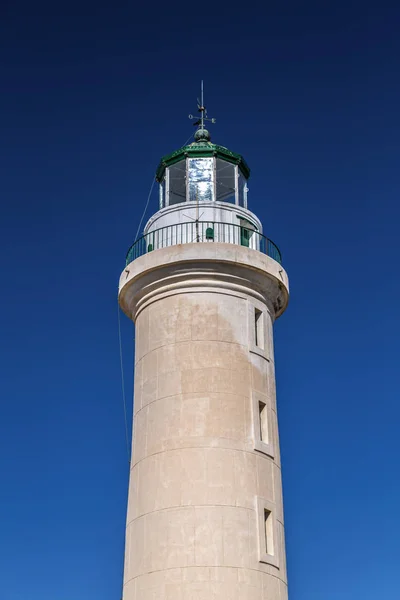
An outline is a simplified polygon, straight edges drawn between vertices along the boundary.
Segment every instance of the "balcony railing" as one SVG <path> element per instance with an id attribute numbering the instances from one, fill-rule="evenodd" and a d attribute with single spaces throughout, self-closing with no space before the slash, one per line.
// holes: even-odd
<path id="1" fill-rule="evenodd" d="M 202 221 L 190 221 L 166 226 L 147 233 L 137 240 L 129 249 L 126 258 L 126 264 L 145 254 L 154 250 L 176 245 L 196 242 L 209 243 L 217 242 L 241 245 L 256 250 L 269 256 L 281 264 L 281 254 L 278 248 L 273 242 L 257 231 L 239 225 L 227 223 Z"/>

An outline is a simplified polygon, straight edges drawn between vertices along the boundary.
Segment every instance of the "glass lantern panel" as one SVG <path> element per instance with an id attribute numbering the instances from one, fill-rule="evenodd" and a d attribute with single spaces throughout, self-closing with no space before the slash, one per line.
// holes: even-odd
<path id="1" fill-rule="evenodd" d="M 217 158 L 216 161 L 216 197 L 217 201 L 223 201 L 235 204 L 236 202 L 236 166 L 221 159 Z"/>
<path id="2" fill-rule="evenodd" d="M 185 202 L 186 200 L 186 161 L 184 160 L 173 165 L 168 168 L 169 174 L 169 205 Z"/>
<path id="3" fill-rule="evenodd" d="M 238 182 L 238 187 L 239 205 L 243 207 L 247 208 L 247 181 L 239 169 Z"/>
<path id="4" fill-rule="evenodd" d="M 214 170 L 213 168 L 214 158 L 188 158 L 189 166 L 189 201 L 213 201 L 213 190 Z"/>
<path id="5" fill-rule="evenodd" d="M 164 178 L 160 184 L 159 191 L 159 208 L 162 209 L 165 205 L 165 180 Z"/>

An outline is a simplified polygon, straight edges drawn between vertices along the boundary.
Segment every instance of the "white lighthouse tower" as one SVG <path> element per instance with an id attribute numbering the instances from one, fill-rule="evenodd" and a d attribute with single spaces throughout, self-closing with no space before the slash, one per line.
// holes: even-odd
<path id="1" fill-rule="evenodd" d="M 287 586 L 282 493 L 273 350 L 273 322 L 285 311 L 288 301 L 288 280 L 278 248 L 264 236 L 261 221 L 248 209 L 247 181 L 251 172 L 242 156 L 212 142 L 204 124 L 206 113 L 202 100 L 195 141 L 163 158 L 155 175 L 160 187 L 160 207 L 145 226 L 144 235 L 130 248 L 119 286 L 119 304 L 136 326 L 134 393 L 134 427 L 127 520 L 123 600 L 287 600 Z"/>

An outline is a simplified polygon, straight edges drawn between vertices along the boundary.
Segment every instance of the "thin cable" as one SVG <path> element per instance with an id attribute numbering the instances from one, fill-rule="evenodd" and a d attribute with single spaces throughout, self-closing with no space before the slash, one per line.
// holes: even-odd
<path id="1" fill-rule="evenodd" d="M 128 428 L 127 413 L 125 389 L 125 383 L 123 361 L 122 343 L 121 326 L 120 312 L 119 303 L 117 303 L 118 319 L 119 352 L 120 356 L 121 383 L 122 389 L 122 396 L 125 430 L 126 443 L 127 451 L 128 461 L 130 464 L 130 456 L 129 437 Z M 154 178 L 152 182 L 150 190 L 148 195 L 147 200 L 136 234 L 134 242 L 136 242 L 146 213 L 150 202 L 150 200 L 156 179 Z M 183 145 L 186 146 L 193 136 L 192 133 Z"/>
<path id="2" fill-rule="evenodd" d="M 148 207 L 153 189 L 156 179 L 154 178 L 152 182 L 152 183 L 145 207 L 139 224 L 134 241 L 135 243 L 137 239 L 139 234 L 140 229 Z"/>
<path id="3" fill-rule="evenodd" d="M 148 208 L 151 196 L 156 179 L 153 179 L 152 183 L 145 207 L 138 227 L 134 241 L 135 242 L 136 242 L 146 213 Z M 183 145 L 185 147 L 193 136 L 193 134 L 191 134 L 187 140 Z"/>
<path id="4" fill-rule="evenodd" d="M 195 134 L 191 134 L 189 138 L 187 140 L 183 145 L 184 146 L 186 146 L 190 140 L 193 136 Z"/>
<path id="5" fill-rule="evenodd" d="M 128 432 L 127 409 L 126 407 L 125 384 L 124 372 L 123 363 L 122 342 L 121 327 L 120 310 L 118 301 L 117 300 L 118 322 L 119 346 L 121 375 L 122 395 L 125 429 L 126 442 L 128 462 L 129 464 L 130 462 L 129 433 Z"/>

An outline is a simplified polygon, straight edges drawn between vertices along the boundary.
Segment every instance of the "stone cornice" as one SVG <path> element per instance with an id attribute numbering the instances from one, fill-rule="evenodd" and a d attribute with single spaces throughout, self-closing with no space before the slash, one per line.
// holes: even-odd
<path id="1" fill-rule="evenodd" d="M 138 313 L 148 304 L 168 295 L 182 293 L 211 292 L 250 296 L 266 302 L 275 318 L 279 317 L 287 307 L 289 294 L 287 274 L 279 263 L 258 251 L 240 246 L 220 243 L 204 244 L 195 243 L 172 246 L 151 252 L 131 262 L 121 274 L 119 288 L 119 301 L 122 309 L 134 321 Z"/>

